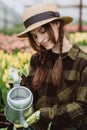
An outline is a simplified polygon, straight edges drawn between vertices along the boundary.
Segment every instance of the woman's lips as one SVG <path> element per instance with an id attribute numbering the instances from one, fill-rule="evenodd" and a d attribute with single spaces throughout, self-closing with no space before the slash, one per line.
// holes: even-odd
<path id="1" fill-rule="evenodd" d="M 48 45 L 48 41 L 44 42 L 42 45 L 45 47 L 49 46 Z"/>

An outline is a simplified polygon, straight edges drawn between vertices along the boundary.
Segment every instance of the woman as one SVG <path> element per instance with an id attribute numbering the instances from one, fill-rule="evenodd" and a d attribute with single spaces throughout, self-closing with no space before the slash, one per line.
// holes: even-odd
<path id="1" fill-rule="evenodd" d="M 49 123 L 51 122 L 50 126 L 50 130 L 71 130 L 74 128 L 82 130 L 82 125 L 87 115 L 87 60 L 87 55 L 83 52 L 80 49 L 77 45 L 72 45 L 68 39 L 66 38 L 64 30 L 65 25 L 69 23 L 73 20 L 72 18 L 67 16 L 61 17 L 55 4 L 47 3 L 41 3 L 43 4 L 38 4 L 28 8 L 24 11 L 23 18 L 24 24 L 26 28 L 22 33 L 18 34 L 18 37 L 28 37 L 32 48 L 37 52 L 31 57 L 29 76 L 25 78 L 26 77 L 23 78 L 21 83 L 22 85 L 26 85 L 32 91 L 34 98 L 34 107 L 35 113 L 38 118 L 38 122 L 34 122 L 33 125 L 34 126 L 36 130 L 47 130 Z"/>

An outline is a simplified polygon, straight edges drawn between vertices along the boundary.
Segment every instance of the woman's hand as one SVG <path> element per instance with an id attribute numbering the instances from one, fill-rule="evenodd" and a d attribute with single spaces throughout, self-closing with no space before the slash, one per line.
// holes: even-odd
<path id="1" fill-rule="evenodd" d="M 57 105 L 52 106 L 54 107 L 45 107 L 40 109 L 40 114 L 41 112 L 40 116 L 42 120 L 43 118 L 43 120 L 48 122 L 49 121 L 53 120 L 56 114 L 57 109 Z"/>
<path id="2" fill-rule="evenodd" d="M 34 113 L 26 119 L 26 121 L 29 125 L 30 126 L 39 121 L 40 119 L 40 111 L 37 111 Z M 21 124 L 14 124 L 14 127 L 17 128 L 23 127 L 23 125 Z"/>

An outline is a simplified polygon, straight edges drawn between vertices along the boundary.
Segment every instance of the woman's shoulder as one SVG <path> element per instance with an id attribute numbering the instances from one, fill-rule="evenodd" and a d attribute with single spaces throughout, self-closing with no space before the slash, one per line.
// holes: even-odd
<path id="1" fill-rule="evenodd" d="M 81 58 L 84 58 L 82 59 L 87 60 L 87 54 L 84 50 L 83 52 L 83 49 L 80 48 L 80 51 L 78 56 Z"/>
<path id="2" fill-rule="evenodd" d="M 87 53 L 85 52 L 80 48 L 80 50 L 77 57 L 77 62 L 80 64 L 78 65 L 83 67 L 81 68 L 87 67 Z"/>
<path id="3" fill-rule="evenodd" d="M 87 52 L 86 52 L 80 47 L 75 44 L 74 46 L 73 44 L 73 49 L 74 47 L 77 51 L 76 52 L 78 51 L 77 57 L 82 59 L 87 60 Z"/>

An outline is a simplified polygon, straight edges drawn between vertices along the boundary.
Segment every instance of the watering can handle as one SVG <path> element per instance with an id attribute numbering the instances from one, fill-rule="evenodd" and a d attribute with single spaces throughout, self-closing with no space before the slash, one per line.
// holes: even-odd
<path id="1" fill-rule="evenodd" d="M 17 87 L 20 86 L 20 82 L 18 72 L 18 70 L 14 68 L 10 68 L 9 72 L 10 70 L 10 76 L 13 80 L 14 82 L 13 83 L 13 87 Z"/>

